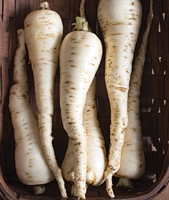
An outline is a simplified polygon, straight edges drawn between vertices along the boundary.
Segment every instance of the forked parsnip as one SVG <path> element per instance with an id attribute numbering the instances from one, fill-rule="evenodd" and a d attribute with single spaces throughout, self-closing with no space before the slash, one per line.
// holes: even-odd
<path id="1" fill-rule="evenodd" d="M 102 32 L 106 48 L 105 69 L 105 77 L 106 87 L 108 92 L 108 96 L 110 103 L 111 114 L 110 137 L 110 145 L 108 159 L 108 166 L 105 173 L 106 185 L 106 189 L 108 194 L 112 199 L 114 196 L 112 185 L 112 178 L 117 171 L 119 170 L 121 158 L 121 154 L 124 141 L 125 131 L 127 127 L 128 123 L 127 102 L 128 104 L 128 94 L 130 78 L 135 48 L 139 33 L 141 23 L 142 15 L 142 9 L 141 4 L 139 0 L 100 0 L 98 7 L 98 18 L 99 22 Z"/>
<path id="2" fill-rule="evenodd" d="M 14 84 L 10 90 L 9 103 L 9 107 L 11 115 L 14 132 L 15 144 L 16 142 L 15 151 L 15 163 L 16 171 L 17 175 L 21 182 L 27 185 L 33 185 L 35 195 L 45 193 L 45 184 L 50 182 L 54 180 L 54 176 L 47 163 L 44 154 L 39 137 L 39 130 L 37 118 L 32 107 L 30 106 L 29 101 L 27 77 L 25 60 L 26 50 L 24 36 L 24 32 L 22 28 L 17 31 L 18 39 L 18 46 L 15 54 L 14 63 L 14 69 L 13 76 Z"/>
<path id="3" fill-rule="evenodd" d="M 29 58 L 32 68 L 33 72 L 35 89 L 35 94 L 38 111 L 38 121 L 40 132 L 40 137 L 42 145 L 45 155 L 47 161 L 57 181 L 62 197 L 67 197 L 64 181 L 62 175 L 61 170 L 58 165 L 55 154 L 52 144 L 53 137 L 52 136 L 52 118 L 54 110 L 54 81 L 56 72 L 58 65 L 58 60 L 61 42 L 63 35 L 63 26 L 62 21 L 58 13 L 49 9 L 49 4 L 46 2 L 40 3 L 39 10 L 33 11 L 27 15 L 24 21 L 25 39 L 28 50 Z"/>
<path id="4" fill-rule="evenodd" d="M 140 45 L 139 52 L 136 58 L 135 59 L 132 73 L 130 82 L 128 100 L 128 121 L 129 121 L 125 134 L 124 144 L 123 146 L 121 158 L 121 162 L 120 169 L 117 171 L 116 176 L 120 177 L 119 181 L 117 184 L 118 187 L 123 187 L 131 189 L 134 187 L 132 181 L 132 179 L 139 179 L 143 174 L 145 170 L 145 166 L 146 166 L 143 148 L 142 134 L 140 116 L 140 89 L 142 81 L 142 77 L 144 66 L 146 54 L 148 39 L 149 34 L 151 26 L 153 15 L 153 0 L 150 0 L 150 9 L 149 14 L 147 20 L 147 26 L 143 35 L 141 44 Z"/>
<path id="5" fill-rule="evenodd" d="M 60 56 L 60 103 L 62 120 L 64 128 L 73 144 L 74 158 L 74 187 L 77 192 L 78 198 L 85 198 L 86 190 L 86 180 L 87 146 L 86 131 L 83 122 L 83 111 L 86 99 L 86 95 L 93 80 L 100 63 L 102 55 L 102 44 L 99 38 L 93 33 L 89 31 L 88 23 L 85 18 L 81 17 L 76 17 L 75 30 L 67 34 L 63 40 L 61 47 Z"/>
<path id="6" fill-rule="evenodd" d="M 86 130 L 87 142 L 87 157 L 86 178 L 86 186 L 91 185 L 97 186 L 103 183 L 104 179 L 104 172 L 107 166 L 107 160 L 106 155 L 105 144 L 104 140 L 97 117 L 97 110 L 96 106 L 95 97 L 96 79 L 94 79 L 87 93 L 87 95 L 84 108 L 83 121 L 84 126 Z M 71 139 L 69 139 L 68 144 L 67 150 L 63 161 L 61 167 L 63 173 L 63 177 L 68 181 L 73 183 L 75 178 L 74 169 L 75 168 L 74 163 L 74 158 L 73 143 Z M 76 196 L 76 190 L 72 184 L 72 188 L 71 192 L 73 196 Z"/>

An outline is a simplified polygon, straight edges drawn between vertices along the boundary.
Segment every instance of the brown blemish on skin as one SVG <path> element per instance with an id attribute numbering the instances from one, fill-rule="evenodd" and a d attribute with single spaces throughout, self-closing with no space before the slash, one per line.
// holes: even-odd
<path id="1" fill-rule="evenodd" d="M 126 92 L 127 89 L 123 87 L 116 87 L 116 89 L 122 91 L 122 92 Z"/>
<path id="2" fill-rule="evenodd" d="M 71 42 L 75 41 L 75 38 L 72 37 L 70 38 Z"/>
<path id="3" fill-rule="evenodd" d="M 132 18 L 129 18 L 129 20 L 138 20 L 134 17 L 130 17 Z"/>
<path id="4" fill-rule="evenodd" d="M 122 33 L 113 33 L 115 34 L 111 34 L 114 35 L 122 35 Z"/>
<path id="5" fill-rule="evenodd" d="M 72 87 L 73 88 L 69 88 L 72 90 L 76 90 L 76 88 Z"/>
<path id="6" fill-rule="evenodd" d="M 73 67 L 77 67 L 74 65 L 70 65 L 70 67 L 75 68 Z"/>

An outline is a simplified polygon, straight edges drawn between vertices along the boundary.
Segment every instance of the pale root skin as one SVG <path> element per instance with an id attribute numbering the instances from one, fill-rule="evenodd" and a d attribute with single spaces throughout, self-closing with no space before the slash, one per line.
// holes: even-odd
<path id="1" fill-rule="evenodd" d="M 74 166 L 74 150 L 73 141 L 69 138 L 66 151 L 64 158 L 61 165 L 62 173 L 65 180 L 69 182 L 73 183 L 75 179 Z"/>
<path id="2" fill-rule="evenodd" d="M 37 194 L 41 194 L 45 192 L 45 184 L 50 182 L 54 180 L 54 176 L 49 167 L 46 161 L 39 137 L 39 131 L 38 122 L 33 110 L 29 103 L 28 89 L 26 67 L 25 60 L 26 50 L 24 36 L 24 32 L 22 28 L 17 31 L 18 37 L 18 47 L 15 54 L 14 63 L 14 69 L 13 76 L 14 84 L 10 90 L 9 103 L 9 107 L 11 115 L 14 132 L 14 136 L 16 144 L 15 151 L 15 162 L 16 172 L 21 182 L 25 184 L 34 186 L 34 192 L 37 196 Z"/>
<path id="3" fill-rule="evenodd" d="M 87 160 L 86 156 L 87 150 L 86 136 L 86 132 L 85 128 L 83 124 L 83 111 L 86 99 L 87 92 L 89 88 L 101 61 L 102 53 L 102 46 L 101 42 L 98 37 L 94 34 L 90 32 L 82 30 L 78 30 L 69 33 L 65 37 L 63 41 L 61 46 L 60 57 L 60 99 L 61 113 L 63 125 L 69 137 L 72 141 L 74 149 L 73 148 L 74 154 L 74 186 L 77 191 L 77 196 L 80 198 L 85 198 L 86 190 L 86 164 Z M 84 25 L 86 26 L 86 22 Z"/>
<path id="4" fill-rule="evenodd" d="M 52 144 L 53 137 L 52 136 L 52 119 L 54 108 L 54 96 L 53 98 L 54 90 L 54 81 L 57 68 L 58 64 L 58 60 L 61 42 L 63 34 L 63 25 L 60 16 L 54 11 L 50 10 L 47 2 L 43 2 L 39 6 L 41 10 L 37 10 L 32 12 L 26 17 L 24 22 L 25 36 L 26 43 L 28 50 L 30 62 L 31 63 L 34 77 L 36 102 L 38 109 L 38 122 L 40 130 L 40 137 L 42 145 L 45 155 L 47 161 L 57 181 L 62 197 L 67 197 L 66 191 L 63 180 L 61 170 L 58 165 L 56 159 L 54 150 Z"/>
<path id="5" fill-rule="evenodd" d="M 104 140 L 97 117 L 97 112 L 95 100 L 95 94 L 96 80 L 94 79 L 87 93 L 86 102 L 85 102 L 83 119 L 85 130 L 86 128 L 87 144 L 87 158 L 86 179 L 86 187 L 90 184 L 96 186 L 101 184 L 104 180 L 104 172 L 106 168 L 107 164 L 106 152 L 105 148 L 105 144 Z M 74 172 L 74 158 L 73 147 L 73 143 L 71 139 L 69 139 L 66 154 L 61 166 L 64 178 L 68 181 L 70 182 L 74 182 L 75 177 Z M 73 196 L 76 196 L 76 189 L 73 184 L 73 186 L 71 192 Z"/>
<path id="6" fill-rule="evenodd" d="M 103 35 L 106 48 L 105 73 L 105 80 L 109 98 L 110 102 L 111 114 L 110 137 L 110 145 L 108 159 L 108 165 L 107 169 L 105 173 L 106 185 L 106 189 L 110 197 L 113 198 L 114 194 L 112 186 L 112 178 L 115 173 L 119 170 L 121 158 L 121 153 L 124 141 L 125 131 L 127 127 L 128 123 L 127 103 L 130 78 L 135 47 L 137 41 L 140 28 L 142 15 L 142 11 L 141 4 L 139 0 L 100 0 L 98 8 L 98 18 L 99 22 Z"/>
<path id="7" fill-rule="evenodd" d="M 140 90 L 142 79 L 143 70 L 144 66 L 147 47 L 149 32 L 150 32 L 151 24 L 153 16 L 153 0 L 151 0 L 150 3 L 150 10 L 147 21 L 147 26 L 143 36 L 138 55 L 137 56 L 134 63 L 133 70 L 131 77 L 129 90 L 128 101 L 128 121 L 129 121 L 127 129 L 126 128 L 124 143 L 122 151 L 120 168 L 115 175 L 121 177 L 117 185 L 119 187 L 124 187 L 128 188 L 133 189 L 133 185 L 130 179 L 136 179 L 140 178 L 143 174 L 145 170 L 145 160 L 143 148 L 142 138 L 142 134 L 140 118 Z"/>
<path id="8" fill-rule="evenodd" d="M 104 139 L 100 128 L 99 122 L 97 118 L 97 111 L 95 99 L 96 81 L 96 79 L 94 79 L 88 91 L 84 109 L 84 126 L 87 132 L 87 184 L 96 185 L 96 186 L 101 184 L 104 180 L 104 171 L 106 170 L 107 164 L 106 152 Z"/>

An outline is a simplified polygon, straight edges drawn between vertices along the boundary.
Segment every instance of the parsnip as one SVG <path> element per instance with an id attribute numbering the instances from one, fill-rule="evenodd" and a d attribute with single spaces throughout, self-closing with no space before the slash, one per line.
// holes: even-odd
<path id="1" fill-rule="evenodd" d="M 139 0 L 100 0 L 98 8 L 98 18 L 100 26 L 102 31 L 106 49 L 105 74 L 105 78 L 106 86 L 110 103 L 111 113 L 110 138 L 110 145 L 108 159 L 108 165 L 107 169 L 105 173 L 106 185 L 106 189 L 110 197 L 114 197 L 114 193 L 112 187 L 112 176 L 119 170 L 121 158 L 121 153 L 124 141 L 125 131 L 127 127 L 128 123 L 127 103 L 130 78 L 135 47 L 137 41 L 140 28 L 141 21 L 142 15 L 142 11 L 141 4 Z"/>
<path id="2" fill-rule="evenodd" d="M 95 101 L 96 79 L 94 79 L 88 91 L 84 109 L 84 126 L 87 132 L 87 184 L 96 185 L 96 186 L 101 184 L 104 180 L 104 171 L 106 170 L 107 164 L 106 152 L 104 138 L 101 131 L 98 119 L 97 118 L 97 110 Z"/>
<path id="3" fill-rule="evenodd" d="M 118 182 L 117 186 L 122 187 L 124 187 L 132 189 L 133 187 L 132 181 L 129 179 L 136 179 L 140 178 L 143 174 L 145 170 L 145 164 L 146 166 L 143 148 L 142 138 L 142 134 L 140 118 L 140 90 L 142 79 L 143 70 L 144 66 L 147 47 L 149 33 L 150 31 L 153 15 L 153 0 L 150 0 L 150 11 L 147 20 L 147 26 L 143 36 L 138 55 L 137 56 L 134 63 L 133 70 L 131 77 L 129 90 L 128 103 L 128 119 L 129 121 L 128 126 L 126 130 L 123 148 L 122 151 L 120 168 L 115 175 L 121 177 Z"/>
<path id="4" fill-rule="evenodd" d="M 86 130 L 87 142 L 87 157 L 86 178 L 86 184 L 88 185 L 90 184 L 96 186 L 101 184 L 104 180 L 104 172 L 106 168 L 107 164 L 105 145 L 104 139 L 102 134 L 101 131 L 97 117 L 97 111 L 95 103 L 95 95 L 96 79 L 94 79 L 87 93 L 86 102 L 85 102 L 83 118 L 83 124 Z M 71 139 L 69 139 L 68 144 L 67 150 L 63 161 L 61 167 L 63 173 L 63 177 L 68 181 L 70 182 L 74 182 L 75 177 L 74 170 L 75 166 L 74 165 L 74 160 L 73 143 Z M 76 190 L 73 185 L 72 190 L 72 195 L 76 196 Z"/>
<path id="5" fill-rule="evenodd" d="M 60 57 L 60 99 L 61 113 L 63 125 L 67 133 L 73 144 L 74 158 L 74 187 L 77 192 L 78 198 L 85 198 L 86 190 L 86 172 L 87 154 L 86 131 L 83 122 L 83 111 L 86 99 L 86 95 L 93 80 L 100 63 L 102 55 L 102 45 L 100 39 L 93 33 L 89 31 L 88 24 L 85 18 L 77 16 L 75 26 L 76 31 L 73 31 L 67 34 L 64 39 L 61 46 Z"/>
<path id="6" fill-rule="evenodd" d="M 54 81 L 57 68 L 58 64 L 58 60 L 61 42 L 63 34 L 63 28 L 62 21 L 59 15 L 54 11 L 50 10 L 47 2 L 44 2 L 39 5 L 40 10 L 33 11 L 27 15 L 24 21 L 25 37 L 26 43 L 28 50 L 30 62 L 31 63 L 34 77 L 36 102 L 38 109 L 38 122 L 40 130 L 40 137 L 42 145 L 45 155 L 47 161 L 57 181 L 62 197 L 67 197 L 66 191 L 63 180 L 61 170 L 58 165 L 56 159 L 54 150 L 52 144 L 53 137 L 52 136 L 52 119 L 54 108 L 54 100 L 53 96 L 54 90 Z"/>
<path id="7" fill-rule="evenodd" d="M 14 136 L 16 144 L 15 151 L 15 162 L 16 172 L 21 182 L 25 184 L 34 186 L 34 194 L 40 194 L 45 192 L 45 184 L 54 180 L 54 177 L 46 161 L 39 137 L 39 129 L 37 119 L 32 108 L 29 103 L 28 89 L 26 69 L 25 59 L 26 51 L 24 36 L 24 32 L 22 28 L 17 31 L 18 39 L 18 47 L 16 51 L 14 62 L 14 71 L 13 76 L 14 84 L 10 90 L 9 103 L 9 107 L 11 115 L 14 132 Z"/>

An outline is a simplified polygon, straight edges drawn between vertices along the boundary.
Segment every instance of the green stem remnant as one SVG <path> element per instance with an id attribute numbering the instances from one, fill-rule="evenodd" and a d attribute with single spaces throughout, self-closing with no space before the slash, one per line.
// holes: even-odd
<path id="1" fill-rule="evenodd" d="M 74 27 L 73 31 L 74 30 L 78 30 L 77 31 L 81 30 L 85 31 L 89 31 L 89 28 L 88 23 L 85 18 L 77 16 L 76 18 L 76 22 L 72 24 Z"/>

